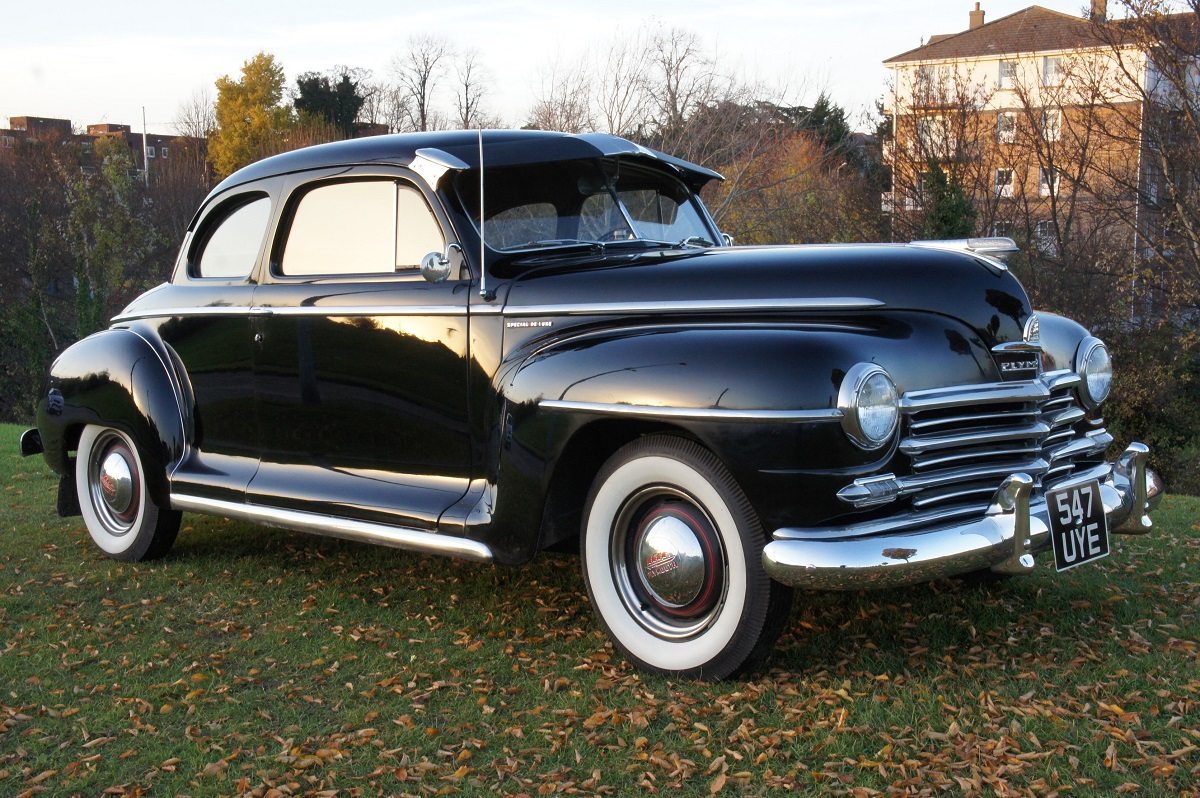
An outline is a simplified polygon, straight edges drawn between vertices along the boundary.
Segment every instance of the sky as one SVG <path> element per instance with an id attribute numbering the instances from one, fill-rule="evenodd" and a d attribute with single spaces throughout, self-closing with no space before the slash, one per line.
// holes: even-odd
<path id="1" fill-rule="evenodd" d="M 966 30 L 974 0 L 757 0 L 751 4 L 718 0 L 437 0 L 357 0 L 343 3 L 265 0 L 207 0 L 203 3 L 142 3 L 60 0 L 48 6 L 27 2 L 7 4 L 0 29 L 0 127 L 12 116 L 68 117 L 78 126 L 99 122 L 126 123 L 141 131 L 143 107 L 149 132 L 171 134 L 181 105 L 201 91 L 215 97 L 214 80 L 223 75 L 237 76 L 243 63 L 260 51 L 273 53 L 293 86 L 296 75 L 343 65 L 365 68 L 384 78 L 412 35 L 442 35 L 456 48 L 476 50 L 488 77 L 487 110 L 512 127 L 523 124 L 544 78 L 556 63 L 565 67 L 617 37 L 631 38 L 641 29 L 660 25 L 693 31 L 718 63 L 744 80 L 771 85 L 791 102 L 810 105 L 822 89 L 849 112 L 854 127 L 872 128 L 865 115 L 884 92 L 887 75 L 880 62 L 919 45 L 932 34 Z M 1032 4 L 1015 0 L 981 0 L 989 22 Z M 1039 0 L 1039 6 L 1079 15 L 1089 0 Z M 452 100 L 448 83 L 442 102 L 449 113 Z"/>

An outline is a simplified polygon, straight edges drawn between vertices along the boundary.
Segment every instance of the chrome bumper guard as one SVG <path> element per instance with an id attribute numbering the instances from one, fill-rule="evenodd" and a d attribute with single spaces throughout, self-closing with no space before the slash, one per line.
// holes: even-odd
<path id="1" fill-rule="evenodd" d="M 985 569 L 1008 574 L 1027 573 L 1035 567 L 1033 553 L 1049 546 L 1049 523 L 1045 499 L 1032 496 L 1033 480 L 1025 473 L 1013 473 L 998 487 L 983 518 L 911 532 L 883 532 L 859 537 L 796 539 L 800 530 L 779 529 L 774 534 L 774 540 L 766 545 L 761 556 L 766 573 L 781 583 L 802 588 L 822 590 L 850 590 L 895 587 Z M 1145 534 L 1154 527 L 1149 514 L 1157 505 L 1164 489 L 1159 476 L 1148 467 L 1149 447 L 1135 441 L 1110 466 L 1110 474 L 1099 482 L 1110 533 Z M 1096 478 L 1091 474 L 1053 484 L 1055 489 Z"/>

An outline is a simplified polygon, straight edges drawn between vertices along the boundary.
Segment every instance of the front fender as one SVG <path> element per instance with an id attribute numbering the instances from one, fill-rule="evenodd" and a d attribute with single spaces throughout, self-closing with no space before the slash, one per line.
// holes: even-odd
<path id="1" fill-rule="evenodd" d="M 1042 369 L 1046 372 L 1064 369 L 1073 369 L 1076 354 L 1080 343 L 1088 334 L 1087 329 L 1071 319 L 1055 314 L 1043 311 L 1037 311 L 1042 349 Z"/>
<path id="2" fill-rule="evenodd" d="M 998 379 L 988 349 L 964 324 L 933 314 L 895 313 L 882 317 L 808 322 L 673 324 L 597 330 L 530 348 L 520 359 L 510 358 L 500 386 L 505 402 L 496 509 L 499 515 L 515 512 L 510 529 L 537 527 L 530 514 L 543 505 L 558 466 L 581 453 L 570 448 L 571 441 L 602 424 L 604 433 L 589 437 L 589 449 L 600 445 L 610 453 L 637 435 L 671 428 L 691 436 L 713 451 L 733 474 L 766 524 L 817 524 L 847 510 L 834 496 L 849 478 L 883 469 L 895 453 L 893 445 L 871 452 L 855 447 L 843 431 L 836 405 L 845 373 L 858 362 L 877 362 L 890 372 L 901 391 Z M 526 508 L 510 510 L 509 500 Z"/>
<path id="3" fill-rule="evenodd" d="M 57 473 L 70 478 L 72 463 L 70 455 L 85 424 L 102 424 L 120 428 L 132 437 L 142 455 L 150 497 L 161 506 L 170 506 L 167 470 L 184 455 L 188 438 L 177 381 L 167 357 L 143 335 L 127 327 L 101 331 L 71 345 L 51 365 L 47 395 L 38 404 L 38 423 L 46 461 Z"/>

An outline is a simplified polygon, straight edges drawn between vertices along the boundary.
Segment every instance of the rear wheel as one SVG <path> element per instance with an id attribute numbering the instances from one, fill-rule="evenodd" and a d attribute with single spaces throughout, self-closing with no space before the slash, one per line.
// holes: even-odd
<path id="1" fill-rule="evenodd" d="M 181 512 L 158 506 L 147 492 L 144 466 L 136 445 L 126 433 L 111 427 L 88 425 L 82 433 L 77 450 L 76 467 L 76 486 L 79 505 L 91 538 L 97 547 L 115 559 L 130 561 L 154 559 L 166 554 L 176 538 L 181 519 Z"/>
<path id="2" fill-rule="evenodd" d="M 647 670 L 717 680 L 752 666 L 767 656 L 787 620 L 792 590 L 770 579 L 761 566 L 764 532 L 750 504 L 729 473 L 711 452 L 686 439 L 658 434 L 633 442 L 612 455 L 595 479 L 584 513 L 582 563 L 585 582 L 594 608 L 618 648 L 632 661 Z"/>

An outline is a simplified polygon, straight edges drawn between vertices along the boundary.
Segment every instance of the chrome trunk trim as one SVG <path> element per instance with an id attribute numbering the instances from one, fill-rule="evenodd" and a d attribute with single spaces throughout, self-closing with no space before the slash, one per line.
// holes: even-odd
<path id="1" fill-rule="evenodd" d="M 314 534 L 377 544 L 426 553 L 445 555 L 478 562 L 492 562 L 493 555 L 489 547 L 479 542 L 437 533 L 300 511 L 178 494 L 172 494 L 171 501 L 172 509 L 217 515 Z"/>

